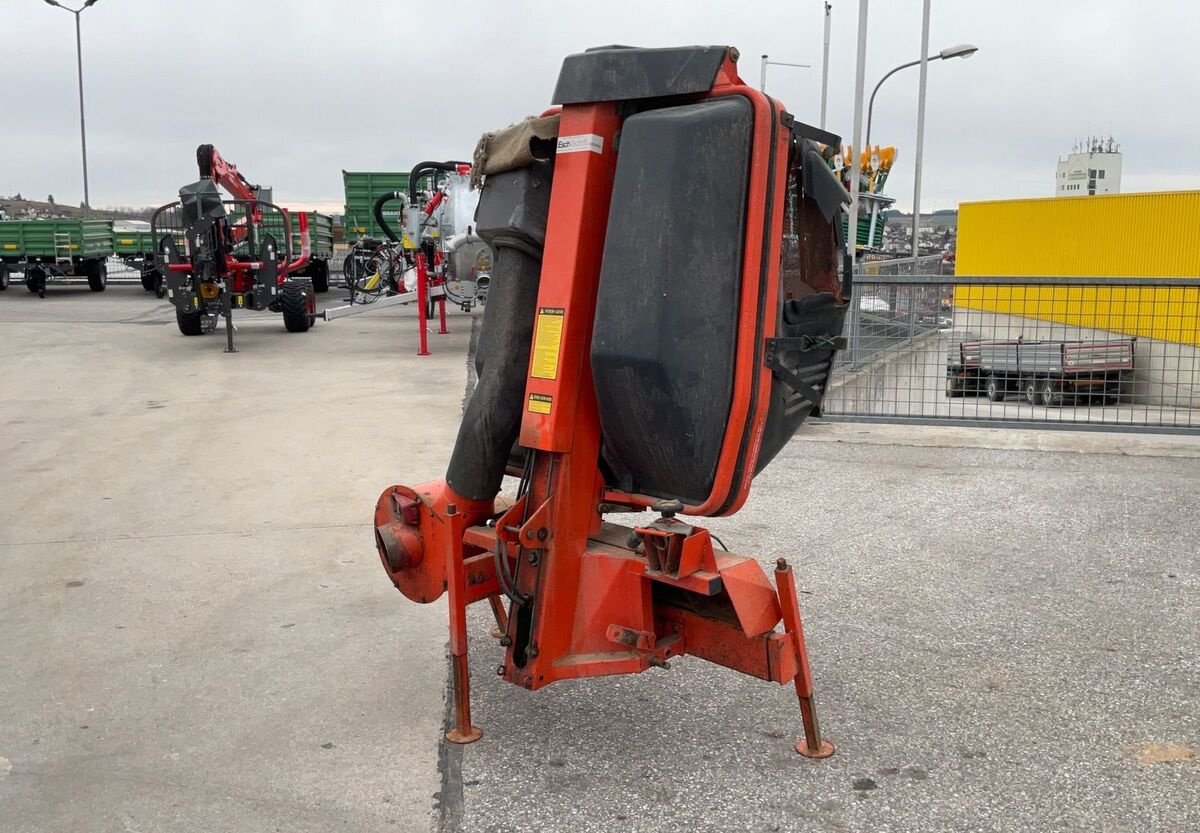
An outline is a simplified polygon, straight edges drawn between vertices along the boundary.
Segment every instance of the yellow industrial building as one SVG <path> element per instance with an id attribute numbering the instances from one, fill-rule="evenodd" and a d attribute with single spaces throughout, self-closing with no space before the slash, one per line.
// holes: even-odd
<path id="1" fill-rule="evenodd" d="M 1151 399 L 1200 406 L 1200 392 L 1190 383 L 1181 385 L 1180 364 L 1200 362 L 1200 286 L 1121 287 L 1119 277 L 1200 278 L 1200 190 L 974 202 L 959 205 L 956 273 L 965 276 L 1073 277 L 1096 278 L 1095 286 L 966 286 L 955 289 L 955 308 L 992 318 L 1008 332 L 1020 332 L 1023 322 L 1060 324 L 1065 337 L 1087 339 L 1120 333 L 1139 337 L 1139 374 Z"/>
<path id="2" fill-rule="evenodd" d="M 961 275 L 1085 277 L 1200 277 L 1200 191 L 1187 191 L 976 202 L 960 204 L 956 271 Z M 1191 345 L 1200 345 L 1200 288 L 1066 287 L 1014 287 L 1007 293 L 988 287 L 959 288 L 955 305 Z"/>

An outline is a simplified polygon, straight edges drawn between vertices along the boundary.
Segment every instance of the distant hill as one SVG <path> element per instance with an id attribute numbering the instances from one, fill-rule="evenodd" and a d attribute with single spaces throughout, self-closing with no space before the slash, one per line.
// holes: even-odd
<path id="1" fill-rule="evenodd" d="M 0 208 L 9 219 L 21 219 L 34 217 L 55 218 L 78 218 L 83 216 L 83 209 L 79 207 L 34 200 L 0 197 Z M 92 208 L 91 217 L 99 219 L 132 220 L 148 221 L 155 208 L 143 208 L 122 207 L 118 208 Z"/>
<path id="2" fill-rule="evenodd" d="M 922 226 L 932 226 L 936 228 L 957 227 L 958 212 L 954 209 L 943 209 L 928 214 L 923 212 L 921 218 Z M 904 213 L 898 210 L 892 209 L 884 212 L 884 216 L 891 222 L 902 223 L 906 222 L 911 225 L 912 213 Z"/>

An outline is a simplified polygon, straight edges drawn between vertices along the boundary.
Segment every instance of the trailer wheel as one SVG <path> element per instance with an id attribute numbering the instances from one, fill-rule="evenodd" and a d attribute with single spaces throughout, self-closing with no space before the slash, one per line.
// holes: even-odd
<path id="1" fill-rule="evenodd" d="M 1047 407 L 1057 407 L 1062 405 L 1063 401 L 1063 394 L 1056 384 L 1050 379 L 1045 379 L 1040 388 L 1040 398 L 1041 404 Z"/>
<path id="2" fill-rule="evenodd" d="M 210 333 L 215 330 L 218 316 L 214 314 L 207 314 L 202 310 L 186 312 L 176 308 L 177 325 L 181 333 L 186 336 L 198 336 Z"/>
<path id="3" fill-rule="evenodd" d="M 945 381 L 945 396 L 951 398 L 964 396 L 964 390 L 963 381 L 961 378 L 948 374 Z"/>
<path id="4" fill-rule="evenodd" d="M 141 284 L 144 290 L 150 292 L 154 292 L 158 289 L 158 284 L 161 278 L 161 274 L 157 268 L 147 268 L 142 271 L 140 278 Z"/>
<path id="5" fill-rule="evenodd" d="M 986 394 L 988 399 L 993 402 L 1000 402 L 1004 400 L 1007 392 L 1005 380 L 1001 379 L 994 375 L 990 375 L 986 385 Z"/>
<path id="6" fill-rule="evenodd" d="M 1024 394 L 1028 403 L 1032 405 L 1036 405 L 1038 400 L 1038 393 L 1036 381 L 1034 378 L 1028 378 L 1024 384 Z"/>
<path id="7" fill-rule="evenodd" d="M 312 266 L 309 271 L 311 275 L 313 288 L 317 293 L 324 293 L 328 291 L 329 287 L 328 277 L 329 275 L 329 265 L 327 261 L 322 260 L 318 260 L 313 262 Z"/>
<path id="8" fill-rule="evenodd" d="M 289 279 L 283 283 L 280 294 L 280 303 L 286 330 L 290 332 L 307 332 L 315 323 L 316 302 L 312 283 L 306 279 Z"/>
<path id="9" fill-rule="evenodd" d="M 46 272 L 40 267 L 27 267 L 26 272 L 26 286 L 29 292 L 37 294 L 41 298 L 45 298 L 46 284 Z"/>
<path id="10" fill-rule="evenodd" d="M 102 261 L 93 261 L 86 262 L 85 271 L 90 289 L 94 292 L 101 292 L 105 290 L 107 286 L 107 265 Z"/>
<path id="11" fill-rule="evenodd" d="M 10 271 L 7 264 L 0 262 L 0 291 L 4 291 L 8 289 L 10 281 Z"/>

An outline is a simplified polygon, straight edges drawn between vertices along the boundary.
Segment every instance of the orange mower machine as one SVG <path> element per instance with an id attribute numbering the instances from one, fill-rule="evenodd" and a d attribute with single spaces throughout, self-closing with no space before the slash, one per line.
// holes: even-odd
<path id="1" fill-rule="evenodd" d="M 467 744 L 482 736 L 470 717 L 466 607 L 489 601 L 504 654 L 499 676 L 530 691 L 563 679 L 643 672 L 687 653 L 761 679 L 796 686 L 804 730 L 796 751 L 813 758 L 833 754 L 820 732 L 792 568 L 781 558 L 770 581 L 755 558 L 714 549 L 713 535 L 679 516 L 728 516 L 744 505 L 753 477 L 775 456 L 805 418 L 819 408 L 841 332 L 850 288 L 838 278 L 844 193 L 820 151 L 841 146 L 838 137 L 798 123 L 775 101 L 738 78 L 735 48 L 698 46 L 660 49 L 605 47 L 566 57 L 555 90 L 555 107 L 543 116 L 483 137 L 474 161 L 485 177 L 475 228 L 496 255 L 477 353 L 478 384 L 468 403 L 445 480 L 385 489 L 375 508 L 376 544 L 394 586 L 412 600 L 428 604 L 448 591 L 456 721 L 447 740 Z M 607 522 L 605 515 L 648 510 L 657 515 L 633 528 Z M 498 497 L 505 473 L 520 479 L 515 500 Z"/>

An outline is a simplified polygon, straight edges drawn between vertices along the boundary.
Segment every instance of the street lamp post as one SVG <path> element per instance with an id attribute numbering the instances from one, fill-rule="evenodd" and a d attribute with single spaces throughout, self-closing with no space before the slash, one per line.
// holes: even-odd
<path id="1" fill-rule="evenodd" d="M 865 143 L 869 148 L 873 107 L 876 94 L 886 80 L 900 70 L 920 65 L 923 61 L 944 60 L 961 57 L 966 58 L 978 51 L 978 47 L 968 44 L 963 44 L 943 49 L 938 53 L 931 55 L 924 59 L 919 59 L 902 64 L 894 68 L 885 74 L 876 85 L 871 94 L 868 105 Z"/>
<path id="2" fill-rule="evenodd" d="M 820 127 L 823 131 L 826 126 L 829 58 L 830 52 L 831 14 L 832 5 L 828 2 L 824 2 L 824 30 L 822 76 L 820 111 Z"/>
<path id="3" fill-rule="evenodd" d="M 795 63 L 769 60 L 767 53 L 761 56 L 760 83 L 760 91 L 765 92 L 766 78 L 767 69 L 768 65 L 775 65 L 802 68 L 811 68 L 811 65 L 802 63 Z"/>
<path id="4" fill-rule="evenodd" d="M 57 0 L 43 0 L 48 5 L 62 9 L 74 15 L 77 45 L 77 67 L 80 115 L 84 200 L 84 216 L 88 217 L 90 213 L 90 203 L 88 183 L 86 139 L 82 69 L 80 17 L 83 11 L 95 4 L 99 0 L 84 0 L 83 6 L 76 10 L 63 5 Z"/>

